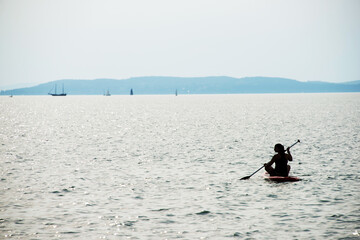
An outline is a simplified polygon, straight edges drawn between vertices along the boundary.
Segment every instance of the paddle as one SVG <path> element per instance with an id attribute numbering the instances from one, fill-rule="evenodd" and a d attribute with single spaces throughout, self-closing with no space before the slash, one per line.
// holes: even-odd
<path id="1" fill-rule="evenodd" d="M 242 178 L 239 180 L 247 180 L 248 179 L 256 173 L 263 168 L 264 168 L 264 164 L 263 166 L 256 170 L 255 172 L 248 176 Z M 301 141 L 299 140 L 296 141 L 296 142 L 289 147 L 289 149 Z"/>

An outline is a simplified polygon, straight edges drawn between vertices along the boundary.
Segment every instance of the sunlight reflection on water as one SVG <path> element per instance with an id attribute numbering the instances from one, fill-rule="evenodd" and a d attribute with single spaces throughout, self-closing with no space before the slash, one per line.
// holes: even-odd
<path id="1" fill-rule="evenodd" d="M 1 174 L 0 185 L 0 238 L 19 239 L 121 239 L 127 237 L 131 239 L 163 239 L 167 238 L 196 239 L 224 239 L 228 238 L 249 239 L 280 239 L 285 236 L 290 239 L 360 239 L 354 234 L 360 230 L 359 170 L 360 94 L 288 94 L 232 95 L 146 96 L 69 96 L 62 98 L 43 96 L 0 98 L 1 121 L 0 170 Z M 298 139 L 302 142 L 293 148 L 292 174 L 301 177 L 304 181 L 293 183 L 270 183 L 263 180 L 261 171 L 245 182 L 238 179 L 252 173 L 272 156 L 274 143 L 281 142 L 288 146 Z"/>

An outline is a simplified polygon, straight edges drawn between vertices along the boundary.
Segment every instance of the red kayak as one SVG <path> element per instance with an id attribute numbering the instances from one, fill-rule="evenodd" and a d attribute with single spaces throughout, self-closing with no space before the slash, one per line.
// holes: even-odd
<path id="1" fill-rule="evenodd" d="M 281 176 L 271 176 L 267 173 L 265 173 L 264 176 L 265 179 L 269 181 L 280 182 L 293 182 L 300 181 L 301 179 L 297 177 L 293 176 L 289 176 L 285 177 Z"/>

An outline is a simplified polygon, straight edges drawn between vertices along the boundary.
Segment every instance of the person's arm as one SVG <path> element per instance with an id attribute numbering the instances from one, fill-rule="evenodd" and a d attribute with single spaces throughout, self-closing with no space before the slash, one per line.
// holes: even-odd
<path id="1" fill-rule="evenodd" d="M 287 158 L 290 162 L 291 161 L 293 160 L 292 156 L 290 152 L 290 148 L 289 147 L 286 149 L 287 153 Z"/>

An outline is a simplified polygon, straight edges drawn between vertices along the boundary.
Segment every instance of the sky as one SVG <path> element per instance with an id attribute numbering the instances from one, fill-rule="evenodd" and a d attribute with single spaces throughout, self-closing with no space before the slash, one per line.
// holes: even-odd
<path id="1" fill-rule="evenodd" d="M 242 77 L 255 76 L 281 77 L 304 81 L 342 82 L 360 80 L 360 0 L 152 0 L 0 0 L 0 87 L 29 84 L 37 84 L 62 79 L 85 79 L 108 78 L 123 79 L 140 76 L 166 76 L 189 77 L 220 76 Z"/>

